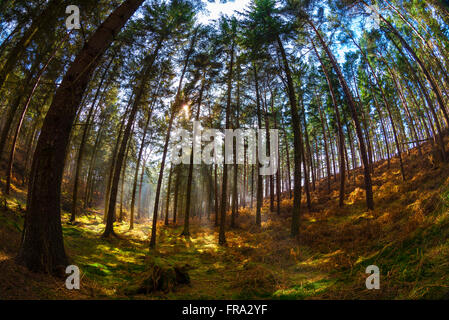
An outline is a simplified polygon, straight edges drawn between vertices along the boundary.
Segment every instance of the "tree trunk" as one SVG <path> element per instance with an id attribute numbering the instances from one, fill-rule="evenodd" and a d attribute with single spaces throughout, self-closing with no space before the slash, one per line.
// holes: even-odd
<path id="1" fill-rule="evenodd" d="M 302 154 L 303 152 L 302 159 L 304 174 L 304 187 L 306 195 L 306 200 L 307 206 L 309 213 L 312 209 L 311 197 L 310 190 L 310 171 L 308 167 L 308 163 L 307 159 L 310 158 L 310 153 L 309 155 L 310 150 L 306 153 L 304 149 L 303 148 Z M 307 126 L 306 122 L 305 111 L 303 103 L 303 102 L 302 98 L 300 101 L 303 124 L 305 129 L 304 131 L 307 132 Z M 308 136 L 303 137 L 307 140 Z"/>
<path id="2" fill-rule="evenodd" d="M 437 128 L 439 145 L 440 145 L 440 150 L 443 161 L 446 161 L 448 158 L 445 145 L 443 133 L 438 117 L 437 113 L 427 90 L 416 71 L 410 62 L 407 58 L 402 50 L 400 50 L 399 46 L 396 42 L 392 40 L 393 44 L 404 59 L 412 76 L 417 84 L 418 84 L 418 88 L 422 95 L 423 95 L 433 117 L 434 117 L 434 121 Z"/>
<path id="3" fill-rule="evenodd" d="M 184 217 L 184 226 L 183 231 L 181 235 L 188 237 L 190 236 L 189 223 L 191 208 L 191 196 L 192 188 L 193 172 L 194 148 L 196 142 L 192 140 L 192 151 L 190 155 L 190 163 L 189 167 L 187 183 L 186 204 L 186 209 Z M 201 87 L 197 104 L 197 108 L 195 117 L 195 121 L 198 121 L 199 119 L 201 107 L 205 85 L 205 70 L 203 73 Z"/>
<path id="4" fill-rule="evenodd" d="M 325 121 L 322 110 L 321 109 L 321 103 L 318 104 L 318 109 L 321 122 L 321 126 L 323 134 L 324 142 L 324 147 L 326 164 L 327 174 L 327 191 L 329 195 L 331 188 L 331 172 L 328 147 L 328 142 L 326 132 Z"/>
<path id="5" fill-rule="evenodd" d="M 91 121 L 95 114 L 96 109 L 95 106 L 97 99 L 99 93 L 104 80 L 107 74 L 109 67 L 113 60 L 112 58 L 103 75 L 97 90 L 90 109 L 86 120 L 78 153 L 77 160 L 75 165 L 76 167 L 75 171 L 74 184 L 72 195 L 72 208 L 70 220 L 71 223 L 74 223 L 77 212 L 78 190 L 79 180 L 79 176 L 81 171 L 82 163 L 84 156 L 84 150 L 88 135 Z"/>
<path id="6" fill-rule="evenodd" d="M 315 53 L 320 62 L 323 72 L 324 72 L 329 89 L 335 113 L 338 131 L 339 161 L 340 180 L 339 201 L 339 206 L 343 207 L 344 203 L 345 185 L 345 150 L 344 133 L 341 121 L 340 112 L 338 108 L 337 102 L 333 85 L 329 76 L 327 69 L 322 60 L 317 50 L 315 45 L 312 40 L 312 45 Z"/>
<path id="7" fill-rule="evenodd" d="M 23 86 L 17 89 L 15 95 L 16 95 L 11 105 L 7 110 L 5 118 L 3 122 L 3 126 L 0 133 L 0 159 L 3 154 L 3 152 L 6 148 L 5 147 L 7 144 L 8 135 L 15 116 L 20 105 L 22 100 L 22 97 L 26 94 L 27 90 L 26 90 L 30 83 L 36 70 L 40 63 L 40 59 L 36 59 L 35 63 L 33 65 L 30 69 L 28 74 L 23 81 Z"/>
<path id="8" fill-rule="evenodd" d="M 141 220 L 140 219 L 141 217 L 141 211 L 142 197 L 142 193 L 143 181 L 145 174 L 146 159 L 144 159 L 142 166 L 141 174 L 140 178 L 139 189 L 138 200 L 137 219 Z"/>
<path id="9" fill-rule="evenodd" d="M 370 168 L 364 139 L 357 112 L 356 106 L 353 99 L 352 94 L 346 81 L 344 78 L 339 66 L 329 48 L 319 32 L 311 20 L 308 20 L 308 22 L 315 32 L 318 38 L 326 53 L 329 58 L 334 69 L 337 74 L 340 83 L 347 99 L 348 104 L 351 110 L 352 115 L 356 129 L 357 136 L 359 143 L 361 156 L 364 167 L 364 175 L 366 195 L 366 200 L 368 209 L 373 210 L 374 208 L 374 204 Z"/>
<path id="10" fill-rule="evenodd" d="M 12 143 L 10 154 L 8 161 L 6 173 L 5 194 L 9 194 L 11 181 L 12 172 L 14 160 L 16 145 L 17 140 L 26 114 L 30 103 L 35 91 L 39 85 L 41 77 L 56 54 L 60 46 L 57 46 L 49 58 L 46 63 L 39 72 L 37 76 L 31 91 L 28 96 L 19 119 L 19 122 L 16 128 Z M 61 42 L 61 45 L 66 41 L 67 37 Z M 2 153 L 2 147 L 0 147 L 0 158 Z M 5 123 L 5 127 L 9 127 L 6 125 Z M 6 133 L 8 131 L 6 128 Z"/>
<path id="11" fill-rule="evenodd" d="M 218 227 L 219 223 L 219 203 L 218 196 L 219 192 L 218 185 L 218 180 L 217 169 L 218 165 L 216 163 L 214 166 L 214 192 L 214 199 L 215 223 L 215 227 Z"/>
<path id="12" fill-rule="evenodd" d="M 387 99 L 383 87 L 382 87 L 373 67 L 360 47 L 359 46 L 359 50 L 363 53 L 362 54 L 365 58 L 378 87 L 380 91 L 384 101 L 385 107 L 386 107 L 393 133 L 397 149 L 400 165 L 401 174 L 404 181 L 406 180 L 401 151 L 399 140 L 397 135 L 396 126 L 392 115 L 391 108 L 390 104 Z"/>
<path id="13" fill-rule="evenodd" d="M 233 184 L 232 203 L 231 224 L 231 228 L 236 228 L 236 219 L 238 212 L 238 172 L 237 157 L 236 144 L 233 143 Z M 237 97 L 236 110 L 236 114 L 234 114 L 235 118 L 235 125 L 234 129 L 238 129 L 240 125 L 239 123 L 240 111 L 240 81 L 237 81 Z M 239 75 L 236 76 L 239 78 Z"/>
<path id="14" fill-rule="evenodd" d="M 126 122 L 126 118 L 125 116 L 129 110 L 129 108 L 131 105 L 131 99 L 128 105 L 123 114 L 123 118 L 121 122 L 117 133 L 117 137 L 114 148 L 112 152 L 112 156 L 110 165 L 109 170 L 108 180 L 106 185 L 105 194 L 105 199 L 104 212 L 103 221 L 106 222 L 108 214 L 110 195 L 111 188 L 112 184 L 116 162 L 117 157 L 123 131 L 123 127 L 125 126 Z"/>
<path id="15" fill-rule="evenodd" d="M 284 134 L 284 140 L 286 156 L 287 174 L 287 184 L 289 197 L 291 200 L 292 196 L 291 175 L 290 156 L 290 152 L 287 134 L 285 128 L 285 126 L 282 122 L 282 130 Z"/>
<path id="16" fill-rule="evenodd" d="M 280 215 L 280 211 L 281 191 L 281 177 L 280 158 L 277 162 L 276 184 L 276 211 L 277 215 Z M 278 128 L 277 119 L 277 114 L 275 110 L 274 109 L 274 97 L 272 97 L 272 105 L 271 112 L 273 113 L 274 117 L 274 121 L 273 125 L 275 130 L 279 129 Z M 278 144 L 279 146 L 279 142 L 278 140 Z"/>
<path id="17" fill-rule="evenodd" d="M 99 146 L 101 141 L 104 129 L 104 124 L 107 122 L 108 118 L 106 117 L 100 122 L 99 127 L 95 140 L 91 158 L 89 163 L 89 167 L 84 195 L 84 209 L 90 207 L 91 203 L 91 198 L 93 190 L 92 184 L 93 178 L 92 176 Z"/>
<path id="18" fill-rule="evenodd" d="M 168 182 L 167 192 L 165 210 L 165 221 L 164 223 L 167 227 L 169 223 L 168 215 L 169 215 L 170 196 L 171 190 L 171 185 L 173 170 L 173 165 L 171 165 L 169 173 Z"/>
<path id="19" fill-rule="evenodd" d="M 270 212 L 274 212 L 274 182 L 273 178 L 275 176 L 271 175 L 266 178 L 266 194 L 267 198 L 269 195 L 270 204 L 269 208 Z M 265 93 L 264 102 L 264 116 L 266 135 L 267 140 L 266 145 L 266 150 L 267 154 L 269 154 L 271 149 L 270 148 L 270 138 L 269 140 L 270 123 L 268 113 L 268 105 L 266 101 L 266 95 Z M 271 103 L 274 103 L 274 101 L 271 97 Z"/>
<path id="20" fill-rule="evenodd" d="M 168 147 L 171 131 L 176 110 L 176 100 L 175 103 L 171 108 L 170 117 L 168 125 L 167 134 L 166 134 L 160 170 L 157 184 L 155 198 L 155 202 L 153 214 L 152 229 L 151 233 L 150 246 L 151 249 L 155 248 L 156 244 L 156 240 L 157 224 L 159 205 L 160 195 L 162 184 L 163 175 Z"/>
<path id="21" fill-rule="evenodd" d="M 227 181 L 228 177 L 228 166 L 224 160 L 223 167 L 223 171 L 221 207 L 220 217 L 219 236 L 219 245 L 223 246 L 226 245 L 225 226 L 227 206 L 227 189 L 228 185 Z M 232 84 L 234 61 L 234 55 L 235 43 L 236 42 L 232 41 L 229 66 L 227 78 L 227 95 L 225 125 L 226 129 L 230 129 L 231 98 L 232 88 Z"/>
<path id="22" fill-rule="evenodd" d="M 299 116 L 295 91 L 290 69 L 285 51 L 281 40 L 278 35 L 277 39 L 278 47 L 280 51 L 287 80 L 288 91 L 292 121 L 292 125 L 294 138 L 294 196 L 292 212 L 291 236 L 295 237 L 299 235 L 300 214 L 301 206 L 301 164 L 302 154 L 304 149 L 303 144 L 303 140 L 301 128 L 301 122 Z"/>
<path id="23" fill-rule="evenodd" d="M 261 226 L 261 211 L 263 199 L 263 180 L 260 174 L 260 164 L 258 150 L 257 152 L 257 165 L 256 163 L 257 168 L 256 172 L 257 178 L 256 204 L 256 226 L 259 227 Z M 258 128 L 260 129 L 262 125 L 261 116 L 259 85 L 257 66 L 254 66 L 255 85 L 256 89 L 256 94 L 257 114 Z M 259 148 L 259 144 L 261 140 L 259 135 L 260 131 L 258 133 L 257 151 Z"/>
<path id="24" fill-rule="evenodd" d="M 128 144 L 127 149 L 123 162 L 123 166 L 121 176 L 121 183 L 120 200 L 120 204 L 119 217 L 118 222 L 122 222 L 123 220 L 123 210 L 124 194 L 124 190 L 126 175 L 126 168 L 128 160 L 129 152 L 131 148 L 131 140 Z"/>
<path id="25" fill-rule="evenodd" d="M 94 33 L 72 63 L 56 93 L 43 124 L 33 160 L 28 191 L 27 208 L 23 231 L 23 240 L 18 254 L 17 261 L 33 271 L 53 272 L 62 266 L 66 266 L 68 262 L 64 247 L 61 224 L 60 207 L 61 181 L 64 168 L 64 161 L 72 127 L 79 105 L 92 73 L 99 63 L 99 59 L 104 53 L 122 27 L 144 0 L 125 0 L 100 26 Z"/>
<path id="26" fill-rule="evenodd" d="M 130 220 L 130 230 L 132 230 L 134 226 L 134 218 L 135 200 L 137 187 L 138 177 L 142 155 L 145 147 L 146 138 L 152 113 L 153 106 L 152 106 L 149 111 L 144 128 L 143 135 L 137 159 L 133 185 L 131 196 Z M 140 202 L 140 190 L 139 188 L 139 204 Z"/>
<path id="27" fill-rule="evenodd" d="M 177 216 L 178 202 L 178 197 L 180 178 L 180 167 L 177 167 L 176 170 L 177 171 L 176 176 L 175 185 L 174 198 L 174 202 L 173 219 L 173 225 L 176 225 Z"/>
<path id="28" fill-rule="evenodd" d="M 144 60 L 144 68 L 142 72 L 140 82 L 136 90 L 134 101 L 132 105 L 125 130 L 123 134 L 123 138 L 121 144 L 116 160 L 108 204 L 106 227 L 102 237 L 107 237 L 111 235 L 115 235 L 113 228 L 113 224 L 115 216 L 115 210 L 118 187 L 119 179 L 127 144 L 129 141 L 132 134 L 132 128 L 146 88 L 146 84 L 153 72 L 152 68 L 158 54 L 163 44 L 164 38 L 159 38 L 154 51 L 152 54 L 147 56 Z"/>

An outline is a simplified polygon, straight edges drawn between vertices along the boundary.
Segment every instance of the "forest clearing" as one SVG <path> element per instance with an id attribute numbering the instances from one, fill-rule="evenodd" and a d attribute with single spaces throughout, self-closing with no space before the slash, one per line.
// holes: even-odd
<path id="1" fill-rule="evenodd" d="M 449 3 L 439 0 L 239 0 L 81 0 L 68 4 L 62 0 L 4 0 L 0 4 L 0 300 L 110 300 L 356 300 L 449 299 Z"/>

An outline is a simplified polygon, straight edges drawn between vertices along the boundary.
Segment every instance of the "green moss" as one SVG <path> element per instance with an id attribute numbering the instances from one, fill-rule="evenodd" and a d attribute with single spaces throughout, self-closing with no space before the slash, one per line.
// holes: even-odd
<path id="1" fill-rule="evenodd" d="M 287 289 L 279 290 L 274 293 L 273 297 L 283 300 L 290 300 L 305 299 L 316 295 L 321 294 L 332 285 L 336 282 L 326 279 L 322 279 L 314 282 L 307 282 L 304 284 L 294 286 Z"/>

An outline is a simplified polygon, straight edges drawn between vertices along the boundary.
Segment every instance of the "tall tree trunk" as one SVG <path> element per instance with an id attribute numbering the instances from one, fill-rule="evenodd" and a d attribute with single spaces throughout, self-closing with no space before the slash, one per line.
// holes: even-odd
<path id="1" fill-rule="evenodd" d="M 373 76 L 381 92 L 390 121 L 397 149 L 398 157 L 399 158 L 401 174 L 404 181 L 406 180 L 405 171 L 404 169 L 402 155 L 399 141 L 396 128 L 394 121 L 390 104 L 387 99 L 383 88 L 380 83 L 379 79 L 378 79 L 373 67 L 366 57 L 363 52 L 362 52 L 367 62 Z"/>
<path id="2" fill-rule="evenodd" d="M 31 67 L 28 74 L 24 80 L 21 87 L 17 88 L 16 95 L 11 104 L 7 110 L 5 118 L 3 122 L 3 125 L 0 132 L 0 159 L 3 154 L 3 152 L 6 148 L 8 136 L 13 121 L 18 109 L 21 104 L 22 98 L 26 93 L 35 72 L 40 63 L 40 59 L 37 59 Z"/>
<path id="3" fill-rule="evenodd" d="M 401 151 L 399 141 L 397 136 L 396 127 L 391 111 L 391 107 L 384 90 L 371 63 L 365 53 L 360 46 L 355 40 L 352 36 L 350 32 L 347 32 L 352 41 L 358 49 L 367 64 L 369 69 L 371 73 L 374 78 L 376 84 L 379 89 L 384 102 L 385 107 L 386 107 L 393 133 L 398 155 L 399 160 L 400 164 L 401 174 L 404 181 L 406 180 Z M 381 117 L 381 112 L 379 109 L 378 113 Z M 388 163 L 390 163 L 390 159 L 388 154 Z M 386 139 L 387 149 L 388 147 L 388 143 Z M 373 94 L 374 96 L 374 91 Z"/>
<path id="4" fill-rule="evenodd" d="M 167 227 L 169 223 L 169 217 L 168 219 L 169 211 L 170 201 L 171 185 L 173 170 L 174 170 L 173 165 L 171 165 L 169 173 L 168 182 L 167 192 L 165 210 L 165 221 L 164 223 Z"/>
<path id="5" fill-rule="evenodd" d="M 45 119 L 37 145 L 33 160 L 28 191 L 27 208 L 23 231 L 23 240 L 18 254 L 17 261 L 33 271 L 55 272 L 60 266 L 65 266 L 68 262 L 64 247 L 61 224 L 60 207 L 61 181 L 64 168 L 64 161 L 72 127 L 79 105 L 92 73 L 97 66 L 101 57 L 112 42 L 115 36 L 144 0 L 126 0 L 104 21 L 94 33 L 72 63 L 56 93 Z"/>
<path id="6" fill-rule="evenodd" d="M 303 148 L 302 162 L 303 163 L 304 177 L 304 188 L 305 190 L 307 207 L 309 212 L 312 210 L 311 196 L 310 191 L 310 177 L 309 179 L 310 174 L 308 159 L 311 158 L 309 149 L 307 154 Z M 301 111 L 303 123 L 305 130 L 304 130 L 306 134 L 304 137 L 304 139 L 308 140 L 307 127 L 305 110 L 302 98 L 300 101 Z M 310 166 L 311 169 L 313 167 L 311 166 Z"/>
<path id="7" fill-rule="evenodd" d="M 79 176 L 81 171 L 82 163 L 84 156 L 84 149 L 87 139 L 92 118 L 95 116 L 95 106 L 99 94 L 110 67 L 114 59 L 115 54 L 111 59 L 106 68 L 101 78 L 100 83 L 96 92 L 86 120 L 77 157 L 74 181 L 74 185 L 72 195 L 72 208 L 71 212 L 70 223 L 74 223 L 77 213 L 78 191 L 79 180 Z M 104 90 L 108 89 L 106 86 Z"/>
<path id="8" fill-rule="evenodd" d="M 128 162 L 129 152 L 131 148 L 131 140 L 128 144 L 125 156 L 123 162 L 123 166 L 121 176 L 121 183 L 120 200 L 120 204 L 119 217 L 118 222 L 122 222 L 124 217 L 123 213 L 124 195 L 124 191 L 126 175 L 126 167 Z"/>
<path id="9" fill-rule="evenodd" d="M 331 172 L 329 156 L 328 145 L 328 141 L 326 133 L 325 121 L 321 107 L 321 103 L 318 104 L 318 109 L 321 122 L 321 126 L 323 134 L 324 144 L 325 158 L 326 162 L 327 176 L 327 192 L 330 193 L 331 187 Z"/>
<path id="10" fill-rule="evenodd" d="M 277 162 L 276 183 L 276 211 L 277 215 L 280 215 L 280 211 L 281 191 L 281 175 L 280 160 L 279 158 Z M 275 130 L 279 129 L 278 128 L 277 119 L 277 113 L 274 109 L 274 96 L 272 96 L 272 98 L 271 111 L 274 117 L 273 125 Z M 279 144 L 279 140 L 277 144 L 278 146 Z"/>
<path id="11" fill-rule="evenodd" d="M 370 168 L 364 139 L 357 112 L 356 106 L 353 99 L 352 94 L 336 60 L 320 33 L 316 28 L 312 21 L 309 18 L 308 22 L 309 24 L 315 32 L 319 41 L 323 47 L 334 69 L 337 74 L 338 78 L 347 99 L 348 104 L 350 108 L 356 129 L 357 136 L 359 144 L 361 156 L 364 168 L 364 181 L 366 193 L 366 200 L 368 209 L 373 210 L 374 208 L 374 204 Z"/>
<path id="12" fill-rule="evenodd" d="M 251 165 L 251 190 L 250 205 L 250 209 L 254 208 L 253 207 L 254 193 L 254 165 Z"/>
<path id="13" fill-rule="evenodd" d="M 340 182 L 339 197 L 339 206 L 343 207 L 344 203 L 345 185 L 345 150 L 344 133 L 341 121 L 340 113 L 337 102 L 333 85 L 329 76 L 328 71 L 321 58 L 317 50 L 315 45 L 312 40 L 312 45 L 315 53 L 320 62 L 323 72 L 324 72 L 329 89 L 336 118 L 338 133 L 339 159 Z"/>
<path id="14" fill-rule="evenodd" d="M 25 161 L 25 165 L 23 177 L 22 181 L 22 185 L 24 186 L 28 180 L 29 170 L 29 165 L 32 159 L 32 155 L 34 150 L 34 144 L 38 132 L 37 128 L 40 121 L 41 114 L 42 113 L 38 112 L 33 121 L 33 123 L 28 142 L 26 144 L 25 151 L 26 149 Z"/>
<path id="15" fill-rule="evenodd" d="M 260 164 L 258 150 L 257 153 L 257 165 L 256 163 L 257 168 L 256 172 L 257 178 L 256 202 L 256 226 L 259 227 L 261 226 L 261 211 L 263 199 L 263 182 L 262 175 L 260 175 Z M 262 125 L 261 114 L 260 98 L 259 87 L 258 72 L 257 67 L 258 66 L 254 65 L 254 72 L 256 92 L 257 117 L 258 127 L 260 129 Z M 261 142 L 260 135 L 260 131 L 258 131 L 258 136 L 257 149 L 260 149 L 259 143 Z"/>
<path id="16" fill-rule="evenodd" d="M 89 164 L 89 167 L 87 177 L 86 185 L 84 195 L 84 209 L 88 208 L 91 204 L 90 201 L 93 190 L 92 186 L 94 166 L 95 165 L 95 161 L 97 157 L 98 150 L 103 133 L 104 129 L 104 124 L 108 121 L 108 117 L 104 117 L 99 125 L 99 128 L 96 136 L 92 153 Z"/>
<path id="17" fill-rule="evenodd" d="M 145 146 L 146 138 L 147 133 L 151 117 L 152 111 L 153 110 L 150 110 L 144 127 L 143 135 L 136 164 L 136 168 L 134 178 L 133 186 L 131 194 L 131 198 L 130 219 L 130 230 L 132 230 L 134 226 L 134 220 L 135 212 L 134 214 L 135 206 L 135 201 L 137 188 L 138 178 L 139 174 L 140 164 Z M 140 192 L 140 188 L 139 191 L 139 204 L 140 202 Z M 142 173 L 142 178 L 143 176 L 143 171 Z"/>
<path id="18" fill-rule="evenodd" d="M 11 180 L 12 172 L 14 160 L 16 145 L 17 140 L 26 114 L 32 98 L 40 82 L 41 77 L 56 54 L 60 46 L 57 46 L 49 58 L 44 66 L 42 67 L 37 76 L 33 86 L 27 98 L 21 114 L 19 118 L 19 122 L 16 128 L 13 139 L 10 154 L 8 161 L 6 172 L 6 180 L 4 193 L 9 195 Z M 67 37 L 61 42 L 61 45 L 66 41 Z M 0 147 L 0 158 L 2 151 L 2 147 Z M 6 127 L 10 124 L 6 125 Z"/>
<path id="19" fill-rule="evenodd" d="M 163 175 L 168 148 L 169 141 L 172 127 L 176 111 L 176 106 L 177 102 L 175 102 L 171 108 L 170 115 L 167 132 L 166 134 L 162 157 L 160 170 L 156 189 L 154 210 L 153 213 L 152 229 L 151 233 L 150 246 L 151 249 L 155 248 L 156 244 L 157 224 L 160 196 L 162 184 Z"/>
<path id="20" fill-rule="evenodd" d="M 217 170 L 218 166 L 216 163 L 214 166 L 214 180 L 215 190 L 214 194 L 215 198 L 214 197 L 215 211 L 215 227 L 218 227 L 219 225 L 219 201 L 218 197 L 219 193 L 218 182 L 218 177 Z"/>
<path id="21" fill-rule="evenodd" d="M 426 102 L 434 119 L 435 124 L 437 128 L 439 145 L 441 154 L 443 161 L 446 161 L 448 158 L 446 151 L 446 147 L 445 145 L 443 132 L 440 124 L 436 109 L 420 77 L 417 72 L 414 68 L 411 63 L 407 58 L 404 52 L 400 48 L 398 44 L 390 38 L 393 44 L 404 59 L 412 77 L 418 85 L 419 92 L 423 95 Z"/>
<path id="22" fill-rule="evenodd" d="M 178 197 L 180 178 L 180 167 L 177 167 L 176 170 L 175 188 L 174 193 L 174 201 L 173 220 L 173 225 L 176 225 L 177 216 L 178 202 Z"/>
<path id="23" fill-rule="evenodd" d="M 371 82 L 371 79 L 369 79 L 370 86 L 372 95 L 373 95 L 374 104 L 380 121 L 382 131 L 384 138 L 386 150 L 387 155 L 388 169 L 390 168 L 390 162 L 391 155 L 389 145 L 389 141 L 387 132 L 385 128 L 385 123 L 382 111 L 382 109 L 381 109 L 374 90 L 374 86 Z"/>
<path id="24" fill-rule="evenodd" d="M 363 108 L 362 101 L 360 97 L 358 84 L 357 81 L 356 77 L 354 75 L 354 90 L 358 99 L 355 102 L 359 107 L 361 119 L 361 124 L 363 125 L 362 130 L 363 133 L 363 130 L 366 138 L 365 140 L 367 148 L 368 161 L 369 165 L 369 169 L 371 173 L 374 173 L 373 168 L 373 156 L 371 139 L 370 134 L 370 130 L 367 119 L 366 112 L 365 108 Z"/>
<path id="25" fill-rule="evenodd" d="M 220 215 L 219 238 L 219 245 L 223 246 L 226 245 L 225 227 L 227 206 L 227 192 L 228 182 L 227 184 L 228 176 L 228 166 L 224 160 L 223 167 L 222 188 L 221 209 Z M 225 123 L 226 130 L 230 128 L 231 99 L 232 87 L 232 83 L 234 62 L 234 58 L 235 42 L 232 40 L 228 73 L 227 78 L 227 95 Z"/>
<path id="26" fill-rule="evenodd" d="M 284 47 L 278 35 L 277 39 L 278 47 L 280 51 L 283 63 L 284 70 L 287 79 L 288 93 L 290 105 L 290 109 L 292 120 L 292 124 L 294 139 L 294 189 L 293 194 L 294 196 L 292 212 L 291 236 L 295 237 L 299 235 L 300 216 L 301 204 L 301 164 L 302 154 L 304 153 L 303 140 L 301 128 L 301 123 L 298 111 L 297 102 L 292 78 L 290 68 L 285 51 Z"/>
<path id="27" fill-rule="evenodd" d="M 186 203 L 186 210 L 184 216 L 184 226 L 183 231 L 181 235 L 188 237 L 190 236 L 190 232 L 189 223 L 191 208 L 191 195 L 192 191 L 193 171 L 193 167 L 195 144 L 197 143 L 193 138 L 192 143 L 192 151 L 190 155 L 190 163 L 189 167 L 187 184 Z M 198 121 L 199 119 L 205 84 L 205 71 L 203 71 L 201 89 L 200 88 L 199 98 L 197 104 L 197 108 L 195 117 L 195 121 Z"/>
<path id="28" fill-rule="evenodd" d="M 233 143 L 233 184 L 232 203 L 231 224 L 231 228 L 236 228 L 236 217 L 238 213 L 238 172 L 237 157 L 236 144 Z M 234 120 L 234 129 L 238 129 L 240 125 L 239 126 L 240 108 L 240 81 L 237 81 L 237 95 L 236 112 L 234 115 L 235 119 Z M 239 75 L 236 76 L 239 78 Z"/>
<path id="29" fill-rule="evenodd" d="M 291 200 L 292 196 L 291 175 L 290 156 L 290 152 L 287 134 L 285 129 L 285 125 L 286 124 L 282 123 L 282 130 L 283 132 L 286 156 L 287 174 L 287 184 L 289 197 Z"/>
<path id="30" fill-rule="evenodd" d="M 105 199 L 104 212 L 103 221 L 106 222 L 108 214 L 110 195 L 111 188 L 113 179 L 116 162 L 117 157 L 123 132 L 123 128 L 126 123 L 126 118 L 125 116 L 129 110 L 131 106 L 131 98 L 128 105 L 123 114 L 123 118 L 121 122 L 117 133 L 117 137 L 114 148 L 112 152 L 112 156 L 110 165 L 108 178 L 105 191 Z"/>
<path id="31" fill-rule="evenodd" d="M 141 217 L 142 194 L 143 182 L 143 181 L 145 174 L 146 159 L 144 159 L 142 166 L 142 168 L 140 178 L 139 188 L 138 199 L 137 218 L 139 221 Z"/>
<path id="32" fill-rule="evenodd" d="M 158 212 L 159 206 L 160 194 L 161 190 L 166 158 L 170 136 L 174 118 L 181 104 L 181 90 L 184 78 L 189 64 L 190 58 L 193 52 L 194 47 L 196 40 L 196 32 L 191 40 L 190 47 L 187 53 L 184 63 L 183 69 L 180 78 L 177 91 L 173 105 L 171 106 L 170 115 L 167 132 L 165 139 L 165 141 L 159 174 L 156 188 L 155 201 L 150 242 L 150 249 L 154 249 L 156 245 L 157 225 Z"/>
<path id="33" fill-rule="evenodd" d="M 146 84 L 152 73 L 152 68 L 164 39 L 160 38 L 153 53 L 145 58 L 144 64 L 145 66 L 141 76 L 140 82 L 136 90 L 134 101 L 131 108 L 121 143 L 121 145 L 116 159 L 108 204 L 106 227 L 102 237 L 107 237 L 111 235 L 115 235 L 113 228 L 118 187 L 122 165 L 126 150 L 126 148 L 132 134 L 132 128 L 146 87 Z"/>
<path id="34" fill-rule="evenodd" d="M 393 81 L 399 95 L 399 97 L 406 113 L 409 120 L 409 125 L 408 123 L 409 130 L 411 130 L 415 140 L 415 145 L 418 149 L 419 155 L 422 156 L 422 151 L 420 146 L 419 139 L 418 135 L 416 131 L 415 125 L 411 116 L 409 108 L 403 93 L 403 89 L 400 83 L 394 70 L 393 70 L 387 65 L 389 72 L 392 77 Z"/>
<path id="35" fill-rule="evenodd" d="M 268 178 L 269 186 L 270 206 L 270 212 L 274 212 L 274 175 L 270 175 Z M 270 145 L 269 133 L 270 129 L 270 125 L 269 118 L 267 114 L 269 112 L 265 112 L 266 116 L 265 117 L 265 123 L 266 131 L 267 143 L 266 148 L 267 146 L 267 153 L 270 153 L 271 148 Z"/>
<path id="36" fill-rule="evenodd" d="M 308 168 L 306 156 L 305 154 L 302 155 L 302 159 L 304 174 L 304 187 L 306 195 L 306 200 L 307 206 L 309 213 L 312 209 L 311 199 L 310 190 L 310 181 Z"/>

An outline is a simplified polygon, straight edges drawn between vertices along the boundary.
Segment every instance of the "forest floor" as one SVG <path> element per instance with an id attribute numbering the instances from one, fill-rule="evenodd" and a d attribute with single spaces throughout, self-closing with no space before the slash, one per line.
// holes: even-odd
<path id="1" fill-rule="evenodd" d="M 338 208 L 338 181 L 332 180 L 331 194 L 326 193 L 326 181 L 321 181 L 313 195 L 313 209 L 310 213 L 303 205 L 299 239 L 289 238 L 292 201 L 286 197 L 281 202 L 281 216 L 269 212 L 269 201 L 264 201 L 262 229 L 254 227 L 254 210 L 241 209 L 238 219 L 238 227 L 227 231 L 227 247 L 218 247 L 218 229 L 206 219 L 192 221 L 190 239 L 180 237 L 182 226 L 159 226 L 157 250 L 150 252 L 148 238 L 150 230 L 149 224 L 138 224 L 131 232 L 127 223 L 116 223 L 115 228 L 121 239 L 102 239 L 100 236 L 104 228 L 102 213 L 89 211 L 80 216 L 76 225 L 68 224 L 68 213 L 63 213 L 63 230 L 66 249 L 71 261 L 81 269 L 81 290 L 66 290 L 64 279 L 33 273 L 13 263 L 19 244 L 25 204 L 25 191 L 15 188 L 13 195 L 7 198 L 7 208 L 0 209 L 0 299 L 322 299 L 449 299 L 449 165 L 435 161 L 430 145 L 423 145 L 424 155 L 420 157 L 415 149 L 404 156 L 407 181 L 402 181 L 397 158 L 393 159 L 389 170 L 386 161 L 374 164 L 373 187 L 376 207 L 374 211 L 367 211 L 362 188 L 363 176 L 361 170 L 352 172 L 344 208 Z M 146 294 L 138 294 L 129 290 L 139 284 L 148 274 L 148 258 L 162 265 L 188 265 L 191 284 Z M 366 275 L 365 270 L 368 265 L 377 265 L 380 269 L 380 290 L 367 290 L 365 286 Z"/>

